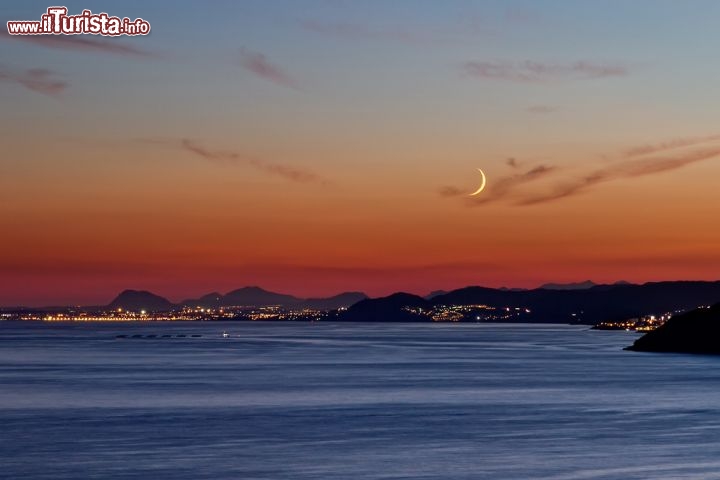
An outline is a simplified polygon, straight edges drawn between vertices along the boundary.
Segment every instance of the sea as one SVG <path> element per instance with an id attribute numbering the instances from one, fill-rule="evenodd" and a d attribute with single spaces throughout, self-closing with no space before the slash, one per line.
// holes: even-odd
<path id="1" fill-rule="evenodd" d="M 596 331 L 583 326 L 511 324 L 427 324 L 232 322 L 109 323 L 45 323 L 0 321 L 0 479 L 433 479 L 442 480 L 465 479 L 720 479 L 720 357 L 623 351 L 639 334 L 622 331 Z"/>

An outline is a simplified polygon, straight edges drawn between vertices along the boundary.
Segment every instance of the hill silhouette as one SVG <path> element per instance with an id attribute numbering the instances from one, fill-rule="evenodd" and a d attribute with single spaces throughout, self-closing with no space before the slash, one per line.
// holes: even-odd
<path id="1" fill-rule="evenodd" d="M 213 292 L 202 296 L 196 299 L 187 299 L 180 302 L 179 305 L 183 306 L 196 307 L 213 308 L 217 308 L 221 306 L 223 295 L 218 292 Z"/>
<path id="2" fill-rule="evenodd" d="M 449 293 L 448 291 L 442 290 L 436 290 L 431 292 L 423 298 L 427 299 L 425 300 L 430 300 L 435 297 Z"/>
<path id="3" fill-rule="evenodd" d="M 368 298 L 363 292 L 346 292 L 327 298 L 312 298 L 306 299 L 301 302 L 302 307 L 319 310 L 332 310 L 345 307 L 349 307 L 359 302 Z"/>
<path id="4" fill-rule="evenodd" d="M 124 290 L 106 307 L 115 310 L 119 308 L 126 310 L 136 311 L 145 310 L 149 312 L 160 312 L 172 310 L 174 306 L 170 301 L 162 297 L 147 291 L 129 290 Z"/>
<path id="5" fill-rule="evenodd" d="M 194 300 L 186 300 L 176 306 L 164 298 L 146 291 L 125 290 L 107 307 L 112 309 L 121 308 L 129 310 L 165 311 L 182 306 L 214 308 L 222 306 L 263 306 L 276 305 L 288 308 L 310 308 L 328 311 L 349 306 L 347 311 L 339 312 L 338 319 L 353 321 L 427 321 L 427 316 L 414 314 L 404 307 L 429 308 L 446 305 L 485 305 L 493 307 L 520 307 L 531 311 L 518 320 L 545 323 L 579 323 L 593 325 L 602 321 L 622 320 L 643 315 L 694 309 L 700 305 L 710 305 L 720 300 L 720 282 L 675 281 L 648 283 L 642 285 L 626 284 L 599 285 L 583 289 L 557 290 L 540 288 L 531 290 L 498 289 L 475 286 L 462 288 L 427 299 L 419 296 L 400 292 L 386 297 L 370 299 L 360 292 L 348 292 L 328 298 L 306 299 L 265 290 L 259 287 L 246 287 L 232 291 L 225 295 L 211 293 Z"/>
<path id="6" fill-rule="evenodd" d="M 659 328 L 646 334 L 626 349 L 636 351 L 720 354 L 720 303 L 708 308 L 700 308 L 672 318 Z"/>
<path id="7" fill-rule="evenodd" d="M 260 306 L 281 305 L 287 307 L 292 307 L 302 303 L 301 299 L 290 295 L 277 293 L 268 291 L 256 286 L 250 286 L 231 291 L 221 298 L 221 305 L 226 306 Z"/>
<path id="8" fill-rule="evenodd" d="M 431 308 L 432 304 L 427 300 L 419 296 L 407 293 L 399 292 L 386 297 L 363 300 L 353 305 L 340 315 L 339 319 L 345 321 L 382 322 L 411 322 L 430 321 L 428 317 L 415 314 L 407 310 L 406 307 L 423 308 Z"/>
<path id="9" fill-rule="evenodd" d="M 147 291 L 129 290 L 122 291 L 109 305 L 102 307 L 93 307 L 93 310 L 106 309 L 116 309 L 120 308 L 133 311 L 145 310 L 151 312 L 169 311 L 184 306 L 190 307 L 215 308 L 230 306 L 245 306 L 249 307 L 278 306 L 286 308 L 306 308 L 320 310 L 331 310 L 348 307 L 357 302 L 368 298 L 363 292 L 346 292 L 327 298 L 300 298 L 290 295 L 273 292 L 254 286 L 234 290 L 224 295 L 217 292 L 212 292 L 195 299 L 187 299 L 175 305 L 165 298 Z"/>

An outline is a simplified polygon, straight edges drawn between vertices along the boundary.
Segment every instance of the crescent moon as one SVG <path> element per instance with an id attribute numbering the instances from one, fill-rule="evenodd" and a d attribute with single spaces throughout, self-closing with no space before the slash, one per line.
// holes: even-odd
<path id="1" fill-rule="evenodd" d="M 478 189 L 474 192 L 470 194 L 469 195 L 469 196 L 473 196 L 477 195 L 483 191 L 486 185 L 486 177 L 482 169 L 478 168 L 479 173 L 480 172 L 482 180 L 480 185 Z"/>

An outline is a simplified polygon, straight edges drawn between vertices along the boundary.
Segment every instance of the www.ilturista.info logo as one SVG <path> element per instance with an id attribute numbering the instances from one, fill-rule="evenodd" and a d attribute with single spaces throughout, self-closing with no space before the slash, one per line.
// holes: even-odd
<path id="1" fill-rule="evenodd" d="M 31 35 L 62 34 L 68 35 L 83 34 L 88 34 L 112 36 L 129 35 L 129 36 L 150 34 L 150 23 L 141 18 L 133 19 L 110 16 L 106 13 L 93 14 L 90 10 L 84 9 L 80 15 L 67 15 L 67 7 L 48 7 L 47 13 L 42 15 L 40 21 L 8 21 L 7 26 L 9 35 Z"/>

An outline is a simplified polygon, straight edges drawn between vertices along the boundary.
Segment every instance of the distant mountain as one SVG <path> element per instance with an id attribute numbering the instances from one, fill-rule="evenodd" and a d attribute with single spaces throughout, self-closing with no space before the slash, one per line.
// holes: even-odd
<path id="1" fill-rule="evenodd" d="M 433 291 L 424 297 L 426 300 L 430 300 L 433 298 L 438 296 L 447 294 L 449 292 L 442 290 L 437 290 Z"/>
<path id="2" fill-rule="evenodd" d="M 272 292 L 268 291 L 256 286 L 250 286 L 231 291 L 222 297 L 221 304 L 225 306 L 266 306 L 279 305 L 287 307 L 296 306 L 302 302 L 302 299 L 289 295 Z"/>
<path id="3" fill-rule="evenodd" d="M 223 295 L 217 292 L 212 292 L 201 297 L 197 299 L 187 299 L 180 302 L 180 305 L 191 307 L 218 308 L 217 307 L 221 306 Z"/>
<path id="4" fill-rule="evenodd" d="M 404 310 L 404 306 L 429 308 L 444 305 L 485 305 L 498 308 L 509 307 L 521 307 L 530 311 L 522 317 L 522 321 L 550 323 L 579 323 L 593 325 L 602 321 L 625 319 L 653 313 L 662 313 L 695 308 L 699 305 L 712 304 L 720 300 L 720 282 L 658 282 L 639 285 L 630 284 L 610 285 L 601 285 L 579 290 L 563 290 L 541 289 L 515 291 L 474 286 L 455 290 L 428 300 L 413 295 L 398 294 L 378 299 L 369 299 L 354 305 L 341 319 L 360 320 L 362 314 L 368 315 L 367 321 L 391 321 L 397 315 L 405 321 L 411 321 L 413 317 Z"/>
<path id="5" fill-rule="evenodd" d="M 551 290 L 579 290 L 588 289 L 598 285 L 593 282 L 589 280 L 583 282 L 562 284 L 556 283 L 548 283 L 543 285 L 539 287 L 540 289 Z"/>
<path id="6" fill-rule="evenodd" d="M 474 286 L 459 289 L 427 299 L 407 293 L 397 293 L 386 297 L 370 299 L 360 292 L 349 292 L 326 299 L 304 299 L 293 296 L 268 291 L 258 287 L 247 287 L 235 290 L 225 295 L 212 293 L 195 300 L 184 301 L 181 305 L 210 307 L 227 306 L 261 306 L 276 305 L 288 308 L 308 308 L 333 310 L 342 307 L 350 307 L 345 311 L 339 312 L 338 319 L 357 321 L 428 321 L 428 316 L 413 313 L 413 309 L 423 309 L 446 305 L 485 305 L 498 308 L 511 307 L 527 309 L 527 313 L 518 318 L 528 322 L 596 324 L 602 321 L 611 321 L 646 315 L 693 309 L 700 305 L 711 305 L 720 301 L 720 282 L 678 281 L 649 283 L 641 285 L 629 284 L 598 285 L 582 289 L 548 289 L 518 290 L 498 289 Z M 121 308 L 131 310 L 164 311 L 172 309 L 174 305 L 166 299 L 146 291 L 125 290 L 107 308 Z"/>
<path id="7" fill-rule="evenodd" d="M 172 310 L 174 306 L 170 301 L 164 298 L 147 291 L 125 290 L 118 295 L 106 308 L 115 309 L 121 308 L 125 310 L 136 311 L 145 310 L 149 312 L 156 312 Z"/>
<path id="8" fill-rule="evenodd" d="M 281 306 L 287 308 L 308 308 L 322 310 L 331 310 L 349 306 L 368 297 L 363 292 L 346 292 L 327 298 L 317 298 L 303 299 L 291 295 L 276 293 L 254 286 L 234 290 L 224 295 L 216 292 L 205 295 L 197 299 L 189 299 L 182 301 L 181 305 L 192 307 L 217 308 L 223 306 Z"/>
<path id="9" fill-rule="evenodd" d="M 368 298 L 363 292 L 346 292 L 335 296 L 327 298 L 312 298 L 306 299 L 301 302 L 301 307 L 306 308 L 320 310 L 331 310 L 349 307 L 359 302 Z"/>
<path id="10" fill-rule="evenodd" d="M 700 308 L 672 318 L 659 328 L 646 334 L 637 340 L 626 349 L 636 351 L 720 354 L 720 303 L 708 308 Z"/>
<path id="11" fill-rule="evenodd" d="M 419 296 L 406 293 L 396 293 L 386 297 L 363 300 L 351 306 L 347 311 L 343 312 L 339 315 L 339 319 L 343 321 L 386 322 L 408 322 L 429 321 L 428 317 L 415 314 L 408 310 L 407 307 L 416 308 L 431 308 L 432 304 L 425 299 Z"/>

